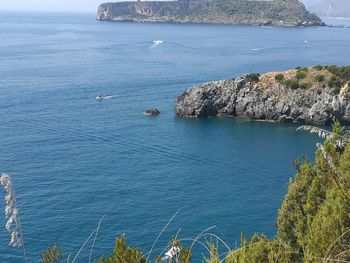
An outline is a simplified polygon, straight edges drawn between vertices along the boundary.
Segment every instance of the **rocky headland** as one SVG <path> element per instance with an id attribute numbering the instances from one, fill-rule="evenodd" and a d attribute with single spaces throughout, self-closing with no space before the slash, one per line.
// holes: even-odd
<path id="1" fill-rule="evenodd" d="M 272 72 L 261 75 L 253 73 L 232 79 L 211 82 L 187 89 L 176 101 L 175 110 L 177 117 L 206 117 L 211 116 L 242 117 L 257 120 L 322 124 L 327 124 L 337 120 L 341 122 L 350 123 L 350 67 L 322 66 L 316 66 L 312 68 L 300 68 L 284 72 Z"/>
<path id="2" fill-rule="evenodd" d="M 265 25 L 288 26 L 313 26 L 324 25 L 320 18 L 306 10 L 305 6 L 297 0 L 200 0 L 179 0 L 175 1 L 131 1 L 108 3 L 101 4 L 98 9 L 97 20 L 104 21 L 123 21 L 146 22 L 164 22 L 187 23 L 229 24 L 244 24 Z"/>

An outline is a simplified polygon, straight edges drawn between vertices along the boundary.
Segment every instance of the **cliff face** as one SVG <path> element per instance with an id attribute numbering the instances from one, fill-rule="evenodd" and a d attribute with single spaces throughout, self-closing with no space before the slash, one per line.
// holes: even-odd
<path id="1" fill-rule="evenodd" d="M 97 20 L 106 21 L 124 21 L 147 22 L 166 22 L 189 23 L 246 24 L 269 25 L 292 26 L 302 25 L 306 26 L 323 25 L 322 21 L 315 15 L 308 12 L 303 5 L 297 0 L 257 0 L 253 1 L 243 0 L 179 0 L 177 1 L 145 1 L 106 3 L 100 5 L 97 15 Z"/>
<path id="2" fill-rule="evenodd" d="M 212 82 L 201 85 L 187 90 L 177 99 L 175 109 L 177 117 L 202 117 L 213 116 L 244 117 L 252 119 L 282 122 L 293 122 L 323 124 L 330 123 L 335 119 L 341 122 L 350 122 L 350 94 L 349 83 L 344 84 L 342 87 L 328 87 L 323 84 L 318 83 L 313 86 L 310 86 L 293 89 L 275 80 L 276 73 L 270 73 L 261 76 L 258 82 L 250 80 L 248 76 L 244 76 L 234 79 Z"/>

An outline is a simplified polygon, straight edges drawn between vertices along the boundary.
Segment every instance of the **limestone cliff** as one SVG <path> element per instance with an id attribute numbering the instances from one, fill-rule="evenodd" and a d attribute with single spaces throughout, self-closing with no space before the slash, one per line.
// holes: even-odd
<path id="1" fill-rule="evenodd" d="M 304 71 L 296 70 L 280 73 L 268 73 L 261 76 L 253 74 L 242 76 L 236 79 L 232 79 L 212 82 L 188 89 L 177 99 L 175 109 L 177 117 L 202 117 L 213 116 L 244 117 L 252 119 L 260 120 L 284 122 L 294 122 L 324 124 L 329 123 L 336 119 L 342 122 L 350 122 L 350 94 L 349 81 L 333 74 L 327 70 L 322 70 L 310 68 Z M 350 73 L 350 67 L 348 67 L 346 75 Z"/>
<path id="2" fill-rule="evenodd" d="M 315 15 L 307 11 L 304 6 L 297 0 L 200 0 L 178 0 L 176 1 L 133 1 L 125 2 L 105 3 L 100 5 L 97 14 L 97 20 L 106 21 L 124 21 L 147 22 L 161 22 L 227 24 L 244 24 L 267 25 L 292 26 L 308 26 L 323 25 L 322 21 Z"/>

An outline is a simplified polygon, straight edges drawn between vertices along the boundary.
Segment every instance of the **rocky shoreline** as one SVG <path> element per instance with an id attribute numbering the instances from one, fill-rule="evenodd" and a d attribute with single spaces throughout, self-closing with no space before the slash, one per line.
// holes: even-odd
<path id="1" fill-rule="evenodd" d="M 335 78 L 329 71 L 321 71 L 310 68 L 308 74 L 304 73 L 306 81 L 300 83 L 298 87 L 290 85 L 294 76 L 300 73 L 297 69 L 281 73 L 273 72 L 262 75 L 255 75 L 255 80 L 251 74 L 232 79 L 211 82 L 187 89 L 181 96 L 177 98 L 175 109 L 176 116 L 198 118 L 211 116 L 242 117 L 257 120 L 284 122 L 293 122 L 315 124 L 326 124 L 331 123 L 335 120 L 346 123 L 350 123 L 350 93 L 349 82 L 337 82 L 338 85 L 330 85 Z M 323 75 L 323 81 L 305 82 L 310 78 L 316 78 Z M 284 82 L 280 79 L 283 74 Z"/>

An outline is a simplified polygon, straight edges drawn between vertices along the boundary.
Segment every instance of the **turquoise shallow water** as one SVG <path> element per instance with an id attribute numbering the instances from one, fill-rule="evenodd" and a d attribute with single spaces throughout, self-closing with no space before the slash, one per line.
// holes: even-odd
<path id="1" fill-rule="evenodd" d="M 350 55 L 350 29 L 332 28 L 274 28 L 241 26 L 182 25 L 160 24 L 107 23 L 95 22 L 94 14 L 34 13 L 0 13 L 0 20 L 0 150 L 0 170 L 13 176 L 19 203 L 26 244 L 31 262 L 39 262 L 39 253 L 53 240 L 58 239 L 66 255 L 76 252 L 95 226 L 100 217 L 104 216 L 94 255 L 110 252 L 115 236 L 125 232 L 131 244 L 136 245 L 147 251 L 164 225 L 178 209 L 182 210 L 164 233 L 155 247 L 160 250 L 181 227 L 180 237 L 193 237 L 206 228 L 215 225 L 219 228 L 215 230 L 232 248 L 238 242 L 241 230 L 247 233 L 261 232 L 274 236 L 276 214 L 286 192 L 288 180 L 296 172 L 291 161 L 304 154 L 312 158 L 318 138 L 295 131 L 297 126 L 216 118 L 196 120 L 176 119 L 173 112 L 174 99 L 187 87 L 211 80 L 227 78 L 251 71 L 266 72 L 316 64 L 348 64 Z M 8 235 L 4 228 L 4 217 L 0 216 L 0 262 L 21 262 L 20 252 L 7 246 Z M 158 107 L 162 114 L 156 118 L 145 118 L 141 112 L 151 107 Z M 112 95 L 110 99 L 100 102 L 95 101 L 97 94 Z M 78 262 L 86 262 L 86 250 Z M 163 44 L 155 45 L 153 40 L 163 40 Z"/>

